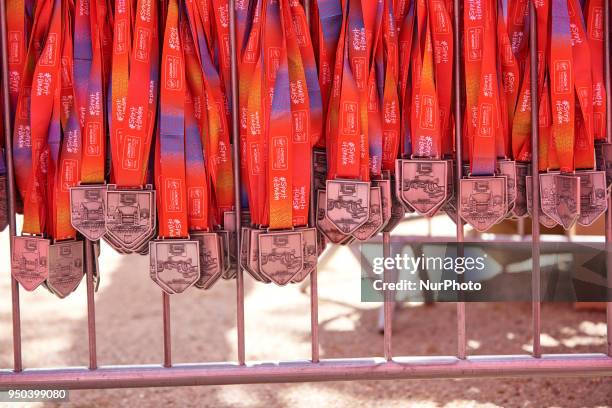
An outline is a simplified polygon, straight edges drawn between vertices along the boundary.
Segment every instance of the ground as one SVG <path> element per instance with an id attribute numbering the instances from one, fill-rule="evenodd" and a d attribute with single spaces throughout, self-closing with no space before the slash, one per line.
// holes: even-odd
<path id="1" fill-rule="evenodd" d="M 71 391 L 69 407 L 221 407 L 312 407 L 316 406 L 343 407 L 591 407 L 612 405 L 612 378 L 543 378 L 539 379 L 504 379 L 336 382 L 321 383 L 81 391 Z M 99 364 L 158 363 L 162 360 L 161 293 L 148 277 L 146 257 L 118 255 L 106 245 L 102 249 L 102 284 L 96 298 Z M 382 336 L 377 332 L 378 304 L 359 302 L 359 265 L 346 248 L 338 248 L 328 253 L 319 271 L 321 358 L 381 356 L 383 352 Z M 31 294 L 21 291 L 24 367 L 87 365 L 88 355 L 85 289 L 84 281 L 77 291 L 64 300 L 57 299 L 41 287 Z M 308 359 L 310 355 L 310 297 L 295 285 L 283 288 L 256 283 L 246 277 L 246 352 L 248 360 Z M 235 281 L 220 281 L 213 289 L 204 292 L 193 289 L 172 299 L 173 362 L 236 361 Z M 468 350 L 470 354 L 523 354 L 530 351 L 531 305 L 519 303 L 467 304 Z M 456 350 L 456 309 L 454 304 L 438 304 L 434 306 L 404 305 L 396 314 L 393 336 L 394 355 L 453 355 Z M 544 304 L 542 314 L 542 345 L 545 353 L 605 352 L 606 344 L 605 313 L 576 310 L 570 304 Z M 0 368 L 12 367 L 12 357 L 7 233 L 0 240 L 1 271 L 0 278 Z M 398 230 L 425 231 L 425 224 L 413 223 Z"/>

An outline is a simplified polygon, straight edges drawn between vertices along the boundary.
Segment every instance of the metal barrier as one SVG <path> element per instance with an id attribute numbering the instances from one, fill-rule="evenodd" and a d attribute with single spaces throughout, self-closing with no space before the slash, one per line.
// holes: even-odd
<path id="1" fill-rule="evenodd" d="M 95 264 L 93 242 L 86 241 L 86 270 L 89 359 L 88 367 L 71 367 L 52 369 L 24 369 L 22 364 L 19 289 L 16 279 L 11 280 L 14 364 L 12 369 L 0 369 L 0 389 L 15 388 L 57 388 L 76 389 L 234 384 L 377 379 L 559 376 L 612 376 L 612 302 L 607 303 L 607 354 L 543 354 L 540 343 L 541 321 L 540 264 L 540 232 L 538 211 L 534 211 L 532 219 L 532 326 L 533 350 L 531 355 L 504 355 L 468 356 L 466 348 L 466 315 L 464 302 L 457 303 L 457 356 L 405 357 L 394 357 L 392 348 L 393 302 L 389 293 L 385 293 L 384 312 L 384 335 L 382 347 L 383 358 L 335 359 L 319 359 L 317 272 L 310 274 L 311 328 L 311 359 L 307 361 L 265 362 L 245 362 L 244 273 L 239 267 L 236 278 L 237 324 L 237 362 L 185 364 L 173 365 L 171 352 L 170 311 L 170 298 L 166 293 L 162 294 L 164 351 L 161 365 L 97 366 L 94 289 L 93 276 Z M 15 214 L 15 192 L 8 93 L 8 65 L 6 55 L 7 44 L 5 0 L 0 0 L 0 24 L 3 55 L 2 62 L 2 82 L 4 89 L 4 118 L 7 153 L 9 205 L 9 230 L 11 238 L 16 235 Z M 231 46 L 233 51 L 231 63 L 233 148 L 234 157 L 239 157 L 238 136 L 237 75 L 235 25 L 235 17 L 232 11 L 230 17 Z M 454 92 L 455 130 L 457 135 L 462 135 L 461 88 L 461 52 L 456 52 L 454 58 Z M 610 66 L 610 2 L 605 2 L 605 68 L 606 90 L 612 90 Z M 538 98 L 532 98 L 532 172 L 537 175 Z M 240 204 L 238 190 L 240 174 L 238 160 L 234 160 L 234 174 L 236 193 L 236 254 L 240 254 Z M 530 18 L 531 64 L 537 66 L 536 19 Z M 461 1 L 454 0 L 454 42 L 460 44 Z M 612 242 L 612 197 L 608 197 L 608 208 L 605 225 L 606 249 Z M 462 176 L 461 137 L 456 137 L 456 179 L 457 187 Z M 607 98 L 607 134 L 612 136 L 612 98 Z M 534 208 L 539 206 L 539 191 L 538 178 L 534 176 L 532 185 Z M 607 276 L 608 288 L 612 288 L 612 254 L 607 250 Z M 382 235 L 384 256 L 390 255 L 390 232 Z M 463 225 L 457 214 L 456 241 L 464 242 Z M 531 70 L 531 95 L 537 95 L 537 70 Z M 533 0 L 530 4 L 530 14 L 535 15 Z M 229 0 L 230 9 L 234 10 L 235 0 Z M 305 6 L 309 10 L 309 0 L 304 0 Z M 385 271 L 384 279 L 388 281 L 390 277 Z"/>

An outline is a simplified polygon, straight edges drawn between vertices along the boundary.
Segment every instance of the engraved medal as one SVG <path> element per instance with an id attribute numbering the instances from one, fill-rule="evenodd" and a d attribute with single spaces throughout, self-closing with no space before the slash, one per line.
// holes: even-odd
<path id="1" fill-rule="evenodd" d="M 49 259 L 48 257 L 49 273 L 46 282 L 49 289 L 60 298 L 64 298 L 74 291 L 78 286 L 84 275 L 84 250 L 83 241 L 73 240 L 54 243 L 49 246 Z"/>
<path id="2" fill-rule="evenodd" d="M 484 232 L 504 218 L 507 212 L 506 185 L 506 179 L 502 177 L 474 177 L 461 179 L 460 190 L 460 205 L 459 209 L 461 217 L 475 229 L 480 232 Z"/>

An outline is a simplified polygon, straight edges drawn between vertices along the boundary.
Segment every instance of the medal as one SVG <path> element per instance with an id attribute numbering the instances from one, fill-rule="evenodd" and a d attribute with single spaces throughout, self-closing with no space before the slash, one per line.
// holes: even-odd
<path id="1" fill-rule="evenodd" d="M 60 298 L 64 298 L 74 291 L 78 286 L 84 275 L 84 254 L 83 241 L 70 240 L 68 241 L 59 242 L 49 245 L 48 252 L 48 257 L 49 269 L 46 284 L 49 290 Z"/>
<path id="2" fill-rule="evenodd" d="M 465 30 L 471 38 L 465 41 L 466 69 L 466 83 L 471 79 L 467 76 L 473 76 L 478 82 L 470 84 L 468 91 L 467 110 L 472 113 L 472 120 L 468 127 L 470 173 L 460 181 L 460 193 L 458 199 L 459 212 L 462 218 L 479 232 L 483 232 L 502 220 L 508 212 L 507 183 L 506 177 L 495 175 L 498 152 L 496 134 L 501 130 L 497 127 L 500 121 L 498 80 L 495 59 L 495 37 L 492 30 L 493 25 L 490 0 L 484 0 L 479 3 L 483 11 L 477 19 L 467 18 L 469 12 L 465 14 Z M 473 75 L 474 70 L 480 71 L 478 76 Z"/>
<path id="3" fill-rule="evenodd" d="M 195 286 L 201 289 L 209 289 L 222 277 L 228 279 L 234 278 L 236 268 L 236 260 L 230 249 L 235 247 L 235 214 L 233 210 L 233 201 L 232 162 L 228 153 L 229 143 L 228 111 L 224 108 L 227 97 L 224 93 L 222 83 L 229 84 L 229 67 L 223 58 L 217 67 L 209 53 L 208 44 L 212 42 L 211 33 L 202 28 L 201 16 L 207 15 L 206 4 L 187 2 L 186 14 L 181 19 L 183 26 L 181 31 L 185 56 L 188 91 L 185 105 L 187 176 L 187 195 L 189 211 L 189 224 L 192 238 L 199 242 L 200 258 L 200 277 Z M 215 9 L 214 17 L 218 23 L 217 34 L 226 39 L 227 29 L 218 5 Z M 223 49 L 219 51 L 228 58 L 227 50 Z"/>
<path id="4" fill-rule="evenodd" d="M 317 256 L 316 232 L 308 226 L 311 176 L 310 167 L 313 159 L 312 146 L 321 135 L 321 97 L 314 68 L 314 58 L 303 8 L 299 3 L 282 0 L 278 2 L 264 1 L 255 5 L 252 28 L 242 57 L 240 82 L 243 123 L 241 127 L 241 144 L 246 156 L 242 170 L 246 180 L 252 227 L 243 229 L 241 262 L 247 271 L 257 280 L 283 285 L 306 278 L 315 268 Z"/>
<path id="5" fill-rule="evenodd" d="M 414 74 L 413 79 L 411 122 L 410 159 L 400 160 L 401 171 L 400 190 L 402 200 L 421 215 L 432 216 L 441 208 L 449 197 L 448 185 L 449 163 L 441 158 L 444 154 L 450 153 L 451 144 L 448 140 L 451 136 L 449 125 L 450 121 L 451 89 L 453 50 L 451 23 L 450 17 L 443 2 L 431 0 L 425 4 L 417 3 L 416 19 L 417 41 L 412 42 L 412 50 L 411 63 Z M 438 55 L 434 61 L 434 46 Z"/>
<path id="6" fill-rule="evenodd" d="M 91 7 L 87 0 L 78 0 L 77 6 L 81 11 L 75 17 L 75 41 L 74 54 L 75 98 L 80 108 L 83 140 L 79 186 L 72 187 L 70 191 L 71 219 L 72 226 L 90 241 L 97 241 L 106 233 L 105 214 L 105 184 L 106 135 L 107 133 L 104 98 L 106 87 L 102 66 L 103 66 L 102 32 L 106 24 L 98 26 L 98 18 L 105 11 L 97 8 L 97 2 L 92 2 Z"/>
<path id="7" fill-rule="evenodd" d="M 149 247 L 148 242 L 155 235 L 156 219 L 156 202 L 155 191 L 146 182 L 150 146 L 151 146 L 157 101 L 158 79 L 158 66 L 152 62 L 158 60 L 159 52 L 157 42 L 157 4 L 140 0 L 136 6 L 132 31 L 134 36 L 133 45 L 129 50 L 126 26 L 132 22 L 129 7 L 117 6 L 113 43 L 112 84 L 111 88 L 113 105 L 110 124 L 110 143 L 112 162 L 112 177 L 114 184 L 108 186 L 105 195 L 104 219 L 107 231 L 104 237 L 111 246 L 121 253 L 146 253 Z M 177 79 L 173 78 L 163 85 L 162 90 L 172 90 Z M 174 186 L 170 182 L 166 187 L 171 191 Z M 179 75 L 174 69 L 171 75 Z"/>

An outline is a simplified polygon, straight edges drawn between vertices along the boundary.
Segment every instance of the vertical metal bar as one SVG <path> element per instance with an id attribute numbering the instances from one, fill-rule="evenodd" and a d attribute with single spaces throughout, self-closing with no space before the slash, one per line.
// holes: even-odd
<path id="1" fill-rule="evenodd" d="M 539 175 L 538 154 L 539 132 L 538 67 L 536 12 L 533 0 L 530 3 L 530 44 L 531 84 L 531 128 L 532 134 L 531 141 L 532 159 L 531 163 L 532 185 L 532 307 L 533 339 L 533 357 L 541 357 L 540 333 L 541 331 L 541 304 L 540 281 L 540 235 L 539 212 L 540 205 L 539 188 Z"/>
<path id="2" fill-rule="evenodd" d="M 171 350 L 171 329 L 170 306 L 170 296 L 166 292 L 162 292 L 163 312 L 163 333 L 164 339 L 163 343 L 164 353 L 164 359 L 163 363 L 164 367 L 172 367 Z"/>
<path id="3" fill-rule="evenodd" d="M 383 340 L 384 348 L 384 356 L 387 361 L 391 361 L 393 357 L 392 352 L 392 329 L 394 309 L 394 292 L 388 289 L 385 289 L 384 294 L 384 336 Z M 385 231 L 383 234 L 383 256 L 385 259 L 390 258 L 390 232 Z M 389 276 L 391 271 L 385 269 L 384 274 L 384 281 L 385 283 L 390 281 Z"/>
<path id="4" fill-rule="evenodd" d="M 230 16 L 229 23 L 231 56 L 231 96 L 232 118 L 233 177 L 234 183 L 235 207 L 235 228 L 236 240 L 235 255 L 237 272 L 236 273 L 237 311 L 237 355 L 239 364 L 244 366 L 245 360 L 244 307 L 244 278 L 242 269 L 240 265 L 241 235 L 241 214 L 240 191 L 240 155 L 239 122 L 238 89 L 238 73 L 237 64 L 238 54 L 236 38 L 235 7 L 235 0 L 229 0 Z"/>
<path id="5" fill-rule="evenodd" d="M 457 199 L 456 232 L 458 245 L 458 252 L 463 250 L 461 244 L 464 240 L 464 233 L 463 222 L 459 213 L 460 182 L 463 173 L 462 144 L 463 132 L 461 102 L 462 98 L 461 55 L 461 48 L 457 45 L 461 44 L 460 26 L 461 22 L 461 8 L 462 2 L 459 0 L 454 0 L 454 22 L 453 33 L 455 48 L 453 69 L 454 73 L 454 105 L 455 127 L 455 192 Z M 465 302 L 457 302 L 457 357 L 461 359 L 466 359 L 466 327 L 465 306 Z"/>
<path id="6" fill-rule="evenodd" d="M 318 311 L 318 286 L 317 277 L 318 269 L 316 265 L 310 276 L 310 296 L 311 318 L 311 359 L 313 363 L 318 363 L 320 358 L 319 349 L 319 334 Z M 314 186 L 314 159 L 311 164 L 310 209 L 309 217 L 311 227 L 315 227 L 316 225 L 315 201 L 316 193 Z M 304 0 L 304 7 L 307 25 L 310 29 L 311 17 L 311 4 L 310 0 Z"/>
<path id="7" fill-rule="evenodd" d="M 604 0 L 604 62 L 606 97 L 606 131 L 607 143 L 612 142 L 612 95 L 610 94 L 612 90 L 611 67 L 610 56 L 611 58 L 610 31 L 610 3 Z M 605 226 L 606 252 L 606 263 L 608 295 L 608 301 L 612 290 L 612 218 L 611 214 L 612 208 L 612 197 L 609 193 L 608 198 L 608 208 L 606 212 Z M 612 302 L 607 301 L 607 354 L 612 357 Z"/>
<path id="8" fill-rule="evenodd" d="M 12 127 L 10 111 L 10 106 L 8 82 L 7 28 L 6 13 L 6 0 L 0 0 L 0 16 L 1 46 L 3 101 L 3 107 L 5 143 L 5 151 L 7 171 L 8 202 L 9 222 L 10 248 L 12 253 L 12 239 L 16 234 L 15 209 L 15 201 L 16 193 L 14 173 L 14 166 L 12 150 Z M 22 370 L 21 335 L 21 322 L 20 313 L 19 290 L 18 282 L 11 275 L 12 320 L 13 328 L 13 339 L 14 371 L 18 372 Z"/>
<path id="9" fill-rule="evenodd" d="M 88 327 L 89 355 L 89 368 L 93 370 L 97 368 L 97 358 L 96 335 L 95 310 L 94 295 L 94 287 L 93 274 L 96 260 L 95 258 L 94 243 L 86 239 L 85 244 L 86 279 L 87 299 Z"/>

